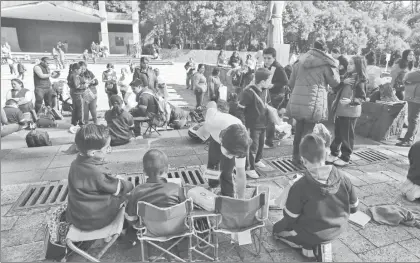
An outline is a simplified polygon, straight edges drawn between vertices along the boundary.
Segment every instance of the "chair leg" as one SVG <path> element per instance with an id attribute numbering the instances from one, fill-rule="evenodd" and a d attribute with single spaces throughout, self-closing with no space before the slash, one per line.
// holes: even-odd
<path id="1" fill-rule="evenodd" d="M 73 251 L 87 259 L 92 262 L 100 262 L 99 260 L 80 249 L 76 246 L 75 246 L 71 240 L 67 239 L 66 242 L 68 247 Z"/>
<path id="2" fill-rule="evenodd" d="M 214 233 L 213 231 L 215 244 L 214 247 L 214 259 L 215 261 L 219 261 L 219 253 L 218 255 L 219 251 L 219 246 L 217 233 Z"/>
<path id="3" fill-rule="evenodd" d="M 144 262 L 145 262 L 145 257 L 144 252 L 145 254 L 144 247 L 144 241 L 142 240 L 140 240 L 141 252 L 141 261 Z"/>
<path id="4" fill-rule="evenodd" d="M 114 234 L 110 242 L 107 243 L 105 247 L 101 250 L 97 256 L 98 259 L 100 259 L 103 255 L 115 242 L 119 236 L 119 234 Z"/>

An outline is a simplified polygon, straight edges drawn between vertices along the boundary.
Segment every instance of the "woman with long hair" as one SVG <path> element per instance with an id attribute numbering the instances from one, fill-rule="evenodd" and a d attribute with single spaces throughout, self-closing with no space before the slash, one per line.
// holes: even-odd
<path id="1" fill-rule="evenodd" d="M 105 119 L 110 132 L 111 140 L 111 146 L 115 146 L 127 144 L 131 139 L 133 134 L 130 128 L 134 127 L 134 123 L 132 115 L 123 109 L 123 101 L 120 96 L 116 95 L 112 95 L 110 98 L 110 103 L 112 104 L 112 108 L 105 113 Z"/>
<path id="2" fill-rule="evenodd" d="M 70 66 L 70 70 L 69 75 L 67 78 L 68 82 L 68 86 L 69 86 L 73 104 L 73 110 L 72 114 L 71 123 L 74 127 L 70 127 L 70 131 L 73 133 L 81 126 L 85 124 L 84 115 L 84 103 L 83 94 L 87 87 L 84 80 L 81 76 L 81 67 L 79 63 L 75 63 Z"/>
<path id="3" fill-rule="evenodd" d="M 361 114 L 361 103 L 366 100 L 366 83 L 368 76 L 366 70 L 366 59 L 362 56 L 353 56 L 349 61 L 346 74 L 343 81 L 334 90 L 337 94 L 332 106 L 332 112 L 334 115 L 334 121 L 335 127 L 334 131 L 335 135 L 334 139 L 330 147 L 331 152 L 327 159 L 327 161 L 337 166 L 345 166 L 349 163 L 351 154 L 353 152 L 356 121 Z M 337 156 L 341 150 L 341 157 Z"/>
<path id="4" fill-rule="evenodd" d="M 193 77 L 193 89 L 196 96 L 196 108 L 201 108 L 204 98 L 204 94 L 206 93 L 207 89 L 207 81 L 205 75 L 204 77 L 205 65 L 203 64 L 199 64 L 196 72 Z"/>
<path id="5" fill-rule="evenodd" d="M 87 86 L 93 94 L 93 99 L 89 101 L 85 101 L 84 110 L 84 118 L 85 124 L 87 124 L 89 120 L 89 111 L 92 117 L 92 121 L 96 124 L 98 124 L 97 117 L 97 89 L 98 81 L 92 71 L 89 70 L 85 61 L 81 61 L 78 63 L 81 68 L 81 76 Z"/>
<path id="6" fill-rule="evenodd" d="M 217 60 L 217 66 L 226 66 L 226 58 L 225 53 L 223 49 L 221 49 L 218 55 Z"/>
<path id="7" fill-rule="evenodd" d="M 414 65 L 414 59 L 415 59 L 413 50 L 409 49 L 403 51 L 402 56 L 398 61 L 396 61 L 391 71 L 391 78 L 392 76 L 391 86 L 395 91 L 396 96 L 401 100 L 404 100 L 404 86 L 403 81 L 405 74 L 409 72 L 413 69 Z"/>

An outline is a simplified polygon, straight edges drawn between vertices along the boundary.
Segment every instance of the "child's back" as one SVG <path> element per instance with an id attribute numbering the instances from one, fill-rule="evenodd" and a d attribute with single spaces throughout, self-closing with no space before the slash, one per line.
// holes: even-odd
<path id="1" fill-rule="evenodd" d="M 113 105 L 113 109 L 109 110 L 105 113 L 105 119 L 109 128 L 111 139 L 111 146 L 121 145 L 128 143 L 132 136 L 131 126 L 132 128 L 134 123 L 132 115 L 123 109 L 122 108 L 123 100 L 117 95 L 113 95 L 110 99 L 111 105 Z"/>

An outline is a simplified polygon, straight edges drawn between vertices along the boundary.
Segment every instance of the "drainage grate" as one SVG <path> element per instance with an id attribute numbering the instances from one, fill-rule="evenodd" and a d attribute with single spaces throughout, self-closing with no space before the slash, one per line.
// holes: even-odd
<path id="1" fill-rule="evenodd" d="M 370 149 L 363 149 L 365 150 L 355 151 L 354 154 L 355 155 L 368 162 L 369 163 L 381 162 L 390 160 L 390 158 L 384 154 L 374 150 Z"/>
<path id="2" fill-rule="evenodd" d="M 67 183 L 51 182 L 53 183 L 49 183 L 41 185 L 29 185 L 19 198 L 14 204 L 10 211 L 23 210 L 23 209 L 36 208 L 48 206 L 58 205 L 62 203 L 66 200 L 68 193 L 68 188 Z"/>
<path id="3" fill-rule="evenodd" d="M 184 168 L 179 168 L 175 170 L 172 170 L 168 172 L 168 178 L 181 178 L 184 184 L 197 185 L 203 185 L 207 184 L 206 180 L 204 179 L 203 174 L 200 168 L 201 167 L 188 167 Z"/>
<path id="4" fill-rule="evenodd" d="M 305 168 L 301 165 L 294 165 L 291 158 L 282 158 L 280 159 L 272 160 L 270 163 L 275 167 L 281 171 L 285 175 L 290 173 L 297 172 L 304 169 Z"/>

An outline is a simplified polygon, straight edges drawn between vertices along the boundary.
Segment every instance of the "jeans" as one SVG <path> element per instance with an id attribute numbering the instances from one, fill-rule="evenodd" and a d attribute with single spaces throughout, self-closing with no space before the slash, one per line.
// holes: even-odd
<path id="1" fill-rule="evenodd" d="M 82 95 L 83 94 L 72 94 L 71 97 L 72 97 L 73 105 L 73 109 L 71 121 L 71 124 L 75 126 L 78 125 L 84 125 L 84 101 Z"/>
<path id="2" fill-rule="evenodd" d="M 202 106 L 203 101 L 204 97 L 204 92 L 198 89 L 197 88 L 194 92 L 196 97 L 196 107 L 198 107 Z"/>
<path id="3" fill-rule="evenodd" d="M 4 125 L 1 126 L 1 137 L 4 137 L 20 130 L 21 128 L 21 126 L 19 124 L 15 123 L 12 124 Z"/>
<path id="4" fill-rule="evenodd" d="M 411 102 L 407 102 L 408 104 L 408 126 L 407 131 L 404 137 L 404 141 L 409 142 L 414 142 L 415 139 L 419 129 L 420 117 L 420 103 Z"/>
<path id="5" fill-rule="evenodd" d="M 9 65 L 10 73 L 12 75 L 16 74 L 16 70 L 14 66 L 15 65 Z"/>
<path id="6" fill-rule="evenodd" d="M 187 72 L 186 81 L 186 88 L 189 89 L 191 87 L 192 83 L 192 75 L 194 74 L 188 74 Z"/>
<path id="7" fill-rule="evenodd" d="M 24 80 L 24 72 L 20 72 L 18 78 L 17 76 L 18 79 L 21 78 L 21 80 Z"/>
<path id="8" fill-rule="evenodd" d="M 287 240 L 297 245 L 301 246 L 305 249 L 312 249 L 312 247 L 316 244 L 310 244 L 307 239 L 296 233 L 293 228 L 293 224 L 290 224 L 286 217 L 284 217 L 273 225 L 273 232 L 278 235 Z M 293 233 L 297 235 L 283 235 L 288 232 L 295 232 Z"/>
<path id="9" fill-rule="evenodd" d="M 235 197 L 235 189 L 234 185 L 233 172 L 235 165 L 235 158 L 230 159 L 223 155 L 221 151 L 221 145 L 215 141 L 211 136 L 210 138 L 208 161 L 207 168 L 212 169 L 218 170 L 219 166 L 220 166 L 221 173 L 219 181 L 221 186 L 221 195 L 231 197 Z M 214 186 L 218 184 L 214 180 L 210 180 L 208 184 L 212 187 L 216 187 Z"/>
<path id="10" fill-rule="evenodd" d="M 334 135 L 334 139 L 330 147 L 332 157 L 333 156 L 338 156 L 341 149 L 341 159 L 347 162 L 350 161 L 350 157 L 353 151 L 354 146 L 355 128 L 357 118 L 349 117 L 336 117 L 335 122 Z"/>
<path id="11" fill-rule="evenodd" d="M 265 143 L 269 146 L 273 146 L 273 142 L 275 135 L 275 124 L 273 123 L 268 123 L 267 130 L 267 136 L 266 141 Z M 284 97 L 283 94 L 270 94 L 271 96 L 271 102 L 273 107 L 277 109 L 282 101 Z"/>
<path id="12" fill-rule="evenodd" d="M 249 150 L 248 166 L 250 170 L 255 170 L 255 163 L 259 162 L 262 158 L 265 137 L 266 133 L 266 129 L 250 129 L 250 138 L 252 139 L 252 143 Z"/>
<path id="13" fill-rule="evenodd" d="M 45 105 L 46 106 L 52 106 L 51 104 L 51 100 L 52 92 L 51 87 L 36 87 L 34 92 L 35 94 L 35 111 L 38 112 L 44 101 Z"/>
<path id="14" fill-rule="evenodd" d="M 84 102 L 84 119 L 85 123 L 88 123 L 89 119 L 89 112 L 91 113 L 92 119 L 95 124 L 97 123 L 97 110 L 96 112 L 97 104 L 97 98 L 96 98 L 89 103 Z"/>
<path id="15" fill-rule="evenodd" d="M 293 159 L 296 160 L 300 160 L 301 154 L 300 156 L 299 148 L 302 138 L 308 134 L 312 133 L 316 123 L 312 123 L 305 120 L 296 120 L 296 125 L 294 138 L 293 143 Z"/>

